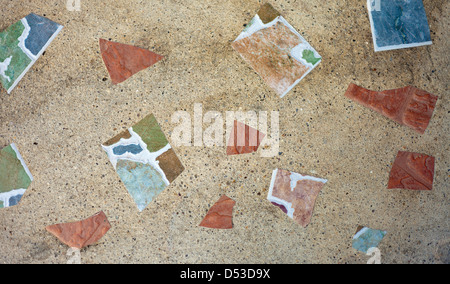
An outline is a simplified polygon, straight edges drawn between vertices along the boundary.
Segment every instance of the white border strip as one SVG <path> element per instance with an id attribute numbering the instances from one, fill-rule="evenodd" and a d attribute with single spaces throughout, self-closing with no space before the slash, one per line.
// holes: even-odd
<path id="1" fill-rule="evenodd" d="M 10 145 L 15 152 L 17 157 L 20 161 L 24 169 L 28 175 L 32 182 L 34 180 L 32 175 L 30 171 L 25 163 L 25 162 L 23 158 L 19 152 L 15 144 L 13 143 Z"/>

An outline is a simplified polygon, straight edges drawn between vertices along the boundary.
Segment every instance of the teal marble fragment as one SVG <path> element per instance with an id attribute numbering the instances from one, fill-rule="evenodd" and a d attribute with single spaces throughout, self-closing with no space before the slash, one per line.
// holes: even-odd
<path id="1" fill-rule="evenodd" d="M 119 176 L 134 200 L 139 210 L 143 211 L 153 199 L 157 197 L 167 186 L 161 175 L 152 165 L 126 160 L 118 160 L 116 169 Z"/>
<path id="2" fill-rule="evenodd" d="M 422 0 L 368 0 L 369 15 L 373 36 L 375 51 L 381 51 L 430 45 L 432 44 L 430 29 L 424 5 Z"/>
<path id="3" fill-rule="evenodd" d="M 386 231 L 376 230 L 365 227 L 365 228 L 362 229 L 354 236 L 353 241 L 353 248 L 357 250 L 367 254 L 368 250 L 371 248 L 377 248 L 387 233 Z"/>

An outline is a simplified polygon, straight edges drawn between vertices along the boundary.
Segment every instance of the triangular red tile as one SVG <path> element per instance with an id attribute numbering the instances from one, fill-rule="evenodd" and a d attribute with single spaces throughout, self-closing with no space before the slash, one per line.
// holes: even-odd
<path id="1" fill-rule="evenodd" d="M 102 39 L 99 42 L 102 57 L 110 75 L 113 84 L 118 84 L 126 80 L 133 75 L 153 65 L 164 58 L 162 56 L 148 50 L 130 45 L 113 42 Z"/>
<path id="2" fill-rule="evenodd" d="M 234 121 L 234 126 L 228 141 L 227 148 L 227 155 L 232 155 L 247 154 L 256 152 L 265 136 L 266 135 L 253 128 L 240 122 Z"/>

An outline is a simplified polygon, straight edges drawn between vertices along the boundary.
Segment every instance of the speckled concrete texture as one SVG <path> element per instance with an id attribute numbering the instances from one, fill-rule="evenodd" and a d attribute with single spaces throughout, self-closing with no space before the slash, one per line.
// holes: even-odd
<path id="1" fill-rule="evenodd" d="M 65 27 L 12 93 L 0 92 L 0 147 L 16 143 L 35 180 L 18 206 L 0 210 L 0 263 L 66 263 L 68 248 L 45 230 L 46 225 L 83 220 L 103 209 L 113 227 L 99 242 L 81 251 L 82 263 L 364 263 L 370 258 L 352 248 L 352 237 L 360 225 L 389 232 L 380 245 L 382 263 L 449 263 L 450 225 L 450 179 L 449 30 L 450 2 L 443 0 L 424 0 L 432 34 L 433 46 L 375 53 L 365 0 L 322 1 L 316 0 L 274 0 L 270 2 L 323 57 L 323 62 L 283 99 L 271 90 L 230 45 L 257 12 L 263 1 L 173 0 L 121 0 L 117 1 L 81 0 L 81 12 L 68 12 L 65 0 L 0 0 L 0 31 L 32 12 L 47 17 Z M 153 112 L 168 139 L 177 125 L 170 122 L 175 111 L 186 110 L 193 118 L 194 103 L 201 103 L 204 111 L 276 111 L 280 112 L 280 153 L 276 157 L 264 158 L 257 154 L 226 156 L 226 147 L 176 147 L 175 151 L 187 170 L 140 214 L 100 145 Z M 379 91 L 411 85 L 437 95 L 439 100 L 428 130 L 421 135 L 347 99 L 344 95 L 350 83 Z M 318 196 L 311 223 L 305 230 L 266 200 L 272 172 L 276 167 L 329 180 Z M 101 57 L 98 42 L 100 38 L 142 47 L 164 56 L 163 60 L 118 85 L 112 85 Z M 389 174 L 398 150 L 424 153 L 436 157 L 436 170 L 433 192 L 420 192 L 387 189 Z M 212 205 L 224 194 L 236 201 L 232 230 L 212 230 L 198 226 Z"/>

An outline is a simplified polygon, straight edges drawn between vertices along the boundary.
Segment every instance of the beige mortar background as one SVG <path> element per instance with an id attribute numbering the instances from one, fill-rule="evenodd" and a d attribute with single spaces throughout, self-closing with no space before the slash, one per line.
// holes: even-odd
<path id="1" fill-rule="evenodd" d="M 450 263 L 449 191 L 450 177 L 449 132 L 449 26 L 450 4 L 445 0 L 424 0 L 432 34 L 433 46 L 374 53 L 368 15 L 365 0 L 324 1 L 320 0 L 270 1 L 323 57 L 322 63 L 282 100 L 276 95 L 231 47 L 231 43 L 256 13 L 263 1 L 241 0 L 121 0 L 117 1 L 81 0 L 82 12 L 68 12 L 65 0 L 30 1 L 26 0 L 0 0 L 0 31 L 32 12 L 62 24 L 65 28 L 11 94 L 0 91 L 0 148 L 15 142 L 35 179 L 18 206 L 0 210 L 0 263 L 66 263 L 66 247 L 44 229 L 47 225 L 84 219 L 101 210 L 108 216 L 112 229 L 96 244 L 82 250 L 82 263 L 364 263 L 370 258 L 352 248 L 352 237 L 359 225 L 389 231 L 380 246 L 383 263 Z M 258 154 L 227 157 L 223 147 L 179 147 L 174 149 L 187 170 L 146 209 L 140 213 L 109 162 L 100 145 L 149 114 L 155 115 L 169 139 L 176 124 L 171 123 L 172 113 L 184 109 L 193 116 L 194 103 L 203 103 L 203 111 L 280 111 L 280 155 L 264 159 Z M 344 93 L 351 82 L 373 90 L 383 90 L 413 85 L 439 96 L 438 105 L 426 134 L 421 136 L 345 98 Z M 311 224 L 304 230 L 266 200 L 272 172 L 276 167 L 329 179 L 328 183 L 318 197 Z M 98 38 L 140 46 L 166 56 L 165 60 L 113 87 L 99 53 Z M 390 169 L 398 150 L 420 152 L 436 156 L 435 189 L 431 193 L 386 189 Z M 197 227 L 206 213 L 223 193 L 236 200 L 233 231 L 213 230 Z"/>

